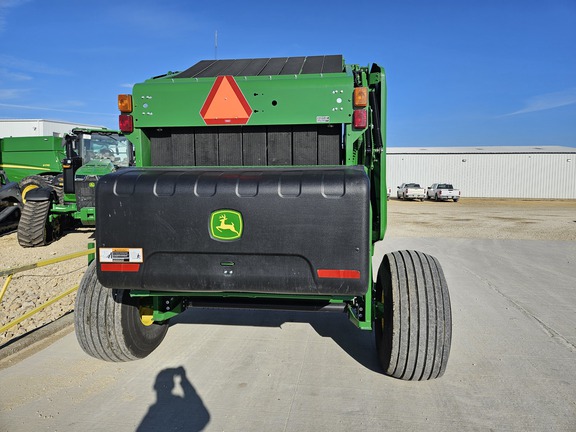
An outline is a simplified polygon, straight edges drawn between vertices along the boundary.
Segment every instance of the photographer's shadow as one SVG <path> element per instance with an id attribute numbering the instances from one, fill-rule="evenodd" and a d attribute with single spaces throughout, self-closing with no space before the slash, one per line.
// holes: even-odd
<path id="1" fill-rule="evenodd" d="M 165 369 L 158 373 L 154 386 L 157 396 L 156 402 L 152 405 L 136 430 L 140 432 L 173 431 L 202 431 L 210 420 L 210 415 L 203 402 L 188 379 L 183 367 Z M 177 378 L 179 378 L 179 385 L 182 392 L 177 392 Z"/>

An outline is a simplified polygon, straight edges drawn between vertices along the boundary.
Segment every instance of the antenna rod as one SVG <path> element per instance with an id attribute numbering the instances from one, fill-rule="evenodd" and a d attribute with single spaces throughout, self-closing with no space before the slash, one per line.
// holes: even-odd
<path id="1" fill-rule="evenodd" d="M 215 32 L 215 60 L 219 59 L 218 58 L 217 52 L 218 46 L 218 38 L 217 29 Z"/>

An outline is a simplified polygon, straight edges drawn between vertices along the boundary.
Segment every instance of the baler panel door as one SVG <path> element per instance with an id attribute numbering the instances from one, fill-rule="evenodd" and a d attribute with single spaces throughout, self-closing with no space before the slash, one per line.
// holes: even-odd
<path id="1" fill-rule="evenodd" d="M 161 168 L 121 170 L 101 178 L 96 189 L 98 214 L 96 229 L 98 252 L 98 278 L 105 287 L 165 291 L 228 292 L 316 295 L 364 295 L 369 285 L 370 236 L 369 181 L 363 167 L 348 167 L 239 169 Z"/>

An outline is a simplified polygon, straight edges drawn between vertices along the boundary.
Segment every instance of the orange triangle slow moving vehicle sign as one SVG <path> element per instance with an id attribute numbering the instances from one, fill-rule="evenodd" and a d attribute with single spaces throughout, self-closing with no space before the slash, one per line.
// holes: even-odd
<path id="1" fill-rule="evenodd" d="M 232 76 L 219 76 L 215 81 L 200 111 L 201 116 L 207 125 L 246 124 L 252 114 L 252 110 L 250 106 L 236 82 Z"/>

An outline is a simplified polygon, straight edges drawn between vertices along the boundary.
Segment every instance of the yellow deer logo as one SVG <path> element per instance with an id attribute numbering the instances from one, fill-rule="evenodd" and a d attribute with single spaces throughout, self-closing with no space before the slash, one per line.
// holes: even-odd
<path id="1" fill-rule="evenodd" d="M 235 227 L 234 222 L 228 223 L 226 223 L 227 217 L 224 213 L 219 217 L 220 223 L 221 224 L 215 227 L 219 232 L 222 232 L 223 230 L 227 230 L 231 231 L 236 234 L 239 235 L 239 234 Z"/>
<path id="2" fill-rule="evenodd" d="M 241 238 L 243 230 L 243 219 L 241 213 L 237 211 L 228 209 L 223 209 L 212 212 L 210 220 L 210 233 L 212 238 L 216 240 L 229 241 L 235 240 Z"/>

